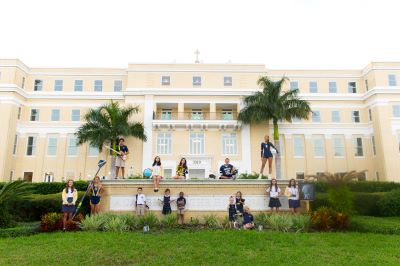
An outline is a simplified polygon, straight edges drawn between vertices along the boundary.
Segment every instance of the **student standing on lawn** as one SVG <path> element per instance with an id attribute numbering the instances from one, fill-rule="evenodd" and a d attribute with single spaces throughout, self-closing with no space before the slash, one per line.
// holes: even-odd
<path id="1" fill-rule="evenodd" d="M 275 212 L 278 212 L 281 205 L 279 198 L 281 191 L 277 184 L 277 180 L 274 178 L 275 179 L 271 179 L 270 185 L 266 190 L 266 194 L 270 197 L 269 204 L 269 208 L 270 206 L 272 213 L 275 209 Z"/>
<path id="2" fill-rule="evenodd" d="M 171 214 L 171 212 L 172 212 L 170 203 L 176 200 L 171 200 L 170 191 L 170 190 L 168 187 L 165 191 L 164 196 L 162 201 L 163 205 L 162 214 L 165 215 Z"/>
<path id="3" fill-rule="evenodd" d="M 101 195 L 104 191 L 104 189 L 100 181 L 100 180 L 99 176 L 95 176 L 92 182 L 91 189 L 90 203 L 91 207 L 91 215 L 97 214 L 98 213 L 100 209 L 100 205 Z"/>
<path id="4" fill-rule="evenodd" d="M 177 204 L 177 223 L 180 224 L 180 220 L 182 225 L 184 224 L 184 217 L 185 207 L 187 202 L 183 192 L 180 192 L 179 195 L 178 199 L 176 200 Z"/>
<path id="5" fill-rule="evenodd" d="M 237 211 L 234 197 L 232 196 L 230 196 L 229 201 L 228 210 L 229 220 L 230 228 L 232 228 L 234 227 L 234 223 L 237 213 Z"/>
<path id="6" fill-rule="evenodd" d="M 72 216 L 75 211 L 75 204 L 77 200 L 78 196 L 77 190 L 74 187 L 74 183 L 72 179 L 69 179 L 66 184 L 66 187 L 63 189 L 62 194 L 62 208 L 61 210 L 63 214 L 63 231 L 67 230 L 66 229 L 66 225 L 67 221 L 67 218 L 69 222 L 72 218 Z"/>
<path id="7" fill-rule="evenodd" d="M 289 207 L 293 215 L 297 213 L 297 209 L 300 207 L 299 194 L 299 189 L 296 181 L 294 180 L 296 179 L 291 179 L 289 182 L 289 183 L 285 190 L 285 194 L 288 198 Z"/>
<path id="8" fill-rule="evenodd" d="M 236 208 L 237 212 L 242 215 L 243 213 L 243 207 L 245 200 L 243 197 L 242 199 L 242 195 L 241 191 L 238 191 L 236 194 L 236 200 L 235 198 Z"/>
<path id="9" fill-rule="evenodd" d="M 146 202 L 146 198 L 144 194 L 143 195 L 143 190 L 140 186 L 137 190 L 136 199 L 136 214 L 139 216 L 144 216 L 145 212 Z"/>

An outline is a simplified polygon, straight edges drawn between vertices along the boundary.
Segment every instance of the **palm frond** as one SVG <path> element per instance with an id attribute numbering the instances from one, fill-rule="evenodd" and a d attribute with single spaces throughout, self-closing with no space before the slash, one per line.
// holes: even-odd
<path id="1" fill-rule="evenodd" d="M 8 183 L 6 183 L 0 191 L 0 205 L 5 205 L 9 203 L 9 201 L 19 199 L 24 197 L 28 195 L 32 192 L 32 188 L 31 184 L 24 181 L 17 180 L 19 181 L 15 181 Z"/>

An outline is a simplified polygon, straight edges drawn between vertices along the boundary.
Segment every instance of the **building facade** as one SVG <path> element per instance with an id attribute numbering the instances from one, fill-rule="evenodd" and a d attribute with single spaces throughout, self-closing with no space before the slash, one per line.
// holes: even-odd
<path id="1" fill-rule="evenodd" d="M 237 121 L 237 115 L 242 107 L 242 98 L 258 90 L 257 79 L 264 74 L 275 80 L 285 76 L 289 78 L 285 89 L 299 88 L 301 97 L 309 101 L 313 112 L 309 119 L 280 124 L 280 140 L 283 178 L 302 178 L 306 175 L 324 172 L 344 172 L 352 170 L 366 170 L 366 180 L 400 181 L 398 166 L 400 159 L 400 62 L 375 62 L 359 70 L 278 70 L 268 69 L 263 65 L 221 64 L 129 64 L 127 69 L 101 68 L 30 68 L 17 59 L 0 59 L 0 139 L 3 143 L 0 147 L 0 181 L 20 179 L 36 181 L 61 181 L 67 178 L 86 179 L 96 172 L 98 159 L 109 159 L 106 150 L 101 153 L 95 148 L 85 145 L 77 146 L 74 132 L 82 124 L 84 113 L 113 99 L 123 105 L 139 106 L 140 112 L 131 118 L 144 124 L 148 139 L 146 143 L 133 138 L 126 139 L 130 152 L 126 168 L 127 175 L 135 175 L 151 165 L 154 156 L 159 155 L 164 165 L 166 178 L 174 174 L 175 168 L 181 157 L 187 157 L 190 177 L 203 178 L 216 173 L 226 157 L 243 172 L 258 172 L 260 167 L 260 144 L 266 134 L 272 135 L 273 127 L 267 124 L 245 125 Z M 110 164 L 99 174 L 110 177 Z"/>

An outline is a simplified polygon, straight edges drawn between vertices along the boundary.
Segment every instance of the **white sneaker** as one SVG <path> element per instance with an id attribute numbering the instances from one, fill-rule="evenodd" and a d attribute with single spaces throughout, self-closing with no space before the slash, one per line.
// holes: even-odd
<path id="1" fill-rule="evenodd" d="M 262 179 L 262 175 L 261 172 L 258 176 L 258 179 Z"/>

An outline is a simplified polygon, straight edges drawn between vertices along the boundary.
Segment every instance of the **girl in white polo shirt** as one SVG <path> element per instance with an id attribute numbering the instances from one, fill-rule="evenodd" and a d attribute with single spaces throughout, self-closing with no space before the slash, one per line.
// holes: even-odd
<path id="1" fill-rule="evenodd" d="M 277 180 L 274 178 L 275 179 L 271 179 L 270 185 L 266 190 L 266 194 L 270 197 L 269 204 L 269 208 L 270 206 L 272 213 L 275 209 L 275 212 L 278 212 L 281 205 L 279 198 L 281 191 L 277 184 Z"/>
<path id="2" fill-rule="evenodd" d="M 285 195 L 288 197 L 289 207 L 292 213 L 292 214 L 296 214 L 297 210 L 300 206 L 299 195 L 299 189 L 295 180 L 296 179 L 291 179 L 289 182 L 289 183 L 285 190 Z"/>

